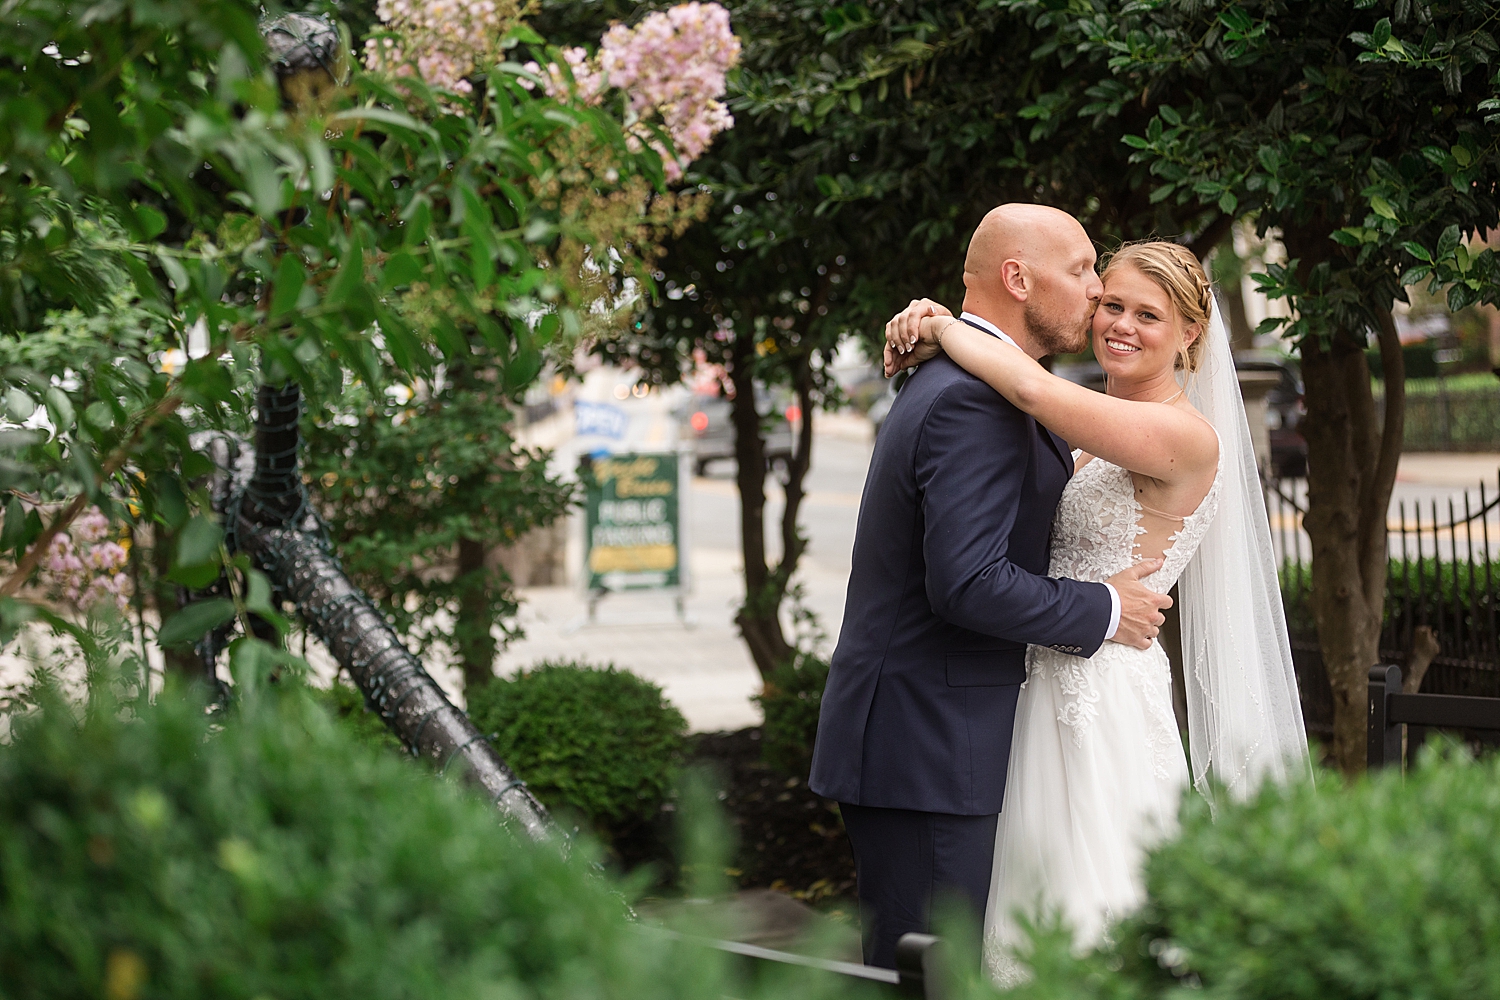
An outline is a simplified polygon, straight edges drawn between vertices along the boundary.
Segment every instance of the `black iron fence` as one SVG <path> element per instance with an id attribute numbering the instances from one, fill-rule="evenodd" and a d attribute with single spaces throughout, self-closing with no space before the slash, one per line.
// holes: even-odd
<path id="1" fill-rule="evenodd" d="M 1438 694 L 1500 697 L 1500 505 L 1500 488 L 1482 483 L 1477 488 L 1428 497 L 1397 497 L 1388 516 L 1389 544 L 1388 583 L 1380 653 L 1382 662 L 1409 669 L 1417 659 L 1428 664 L 1420 690 Z M 1311 548 L 1301 523 L 1306 511 L 1306 482 L 1300 479 L 1274 479 L 1264 484 L 1273 542 L 1281 568 L 1281 586 L 1308 729 L 1327 733 L 1332 723 L 1332 698 L 1318 642 L 1311 602 Z"/>
<path id="2" fill-rule="evenodd" d="M 1500 384 L 1483 387 L 1448 388 L 1445 380 L 1439 379 L 1434 392 L 1408 392 L 1405 403 L 1404 448 L 1408 451 L 1484 452 L 1500 449 Z M 1376 405 L 1383 410 L 1383 396 L 1377 385 Z"/>

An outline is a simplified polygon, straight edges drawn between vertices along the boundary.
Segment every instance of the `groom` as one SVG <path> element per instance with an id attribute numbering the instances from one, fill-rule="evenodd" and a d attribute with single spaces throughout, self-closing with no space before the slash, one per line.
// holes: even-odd
<path id="1" fill-rule="evenodd" d="M 859 514 L 844 620 L 824 694 L 809 785 L 816 793 L 838 801 L 855 858 L 866 964 L 894 968 L 896 940 L 909 931 L 927 932 L 934 902 L 948 897 L 983 919 L 1027 643 L 1088 657 L 1109 639 L 1146 649 L 1171 601 L 1139 584 L 1161 561 L 1145 561 L 1104 584 L 1047 578 L 1050 523 L 1074 465 L 1067 444 L 942 354 L 920 366 L 899 392 L 876 442 Z M 1092 243 L 1076 219 L 1052 208 L 1010 203 L 991 210 L 974 233 L 965 262 L 964 321 L 1011 342 L 1033 357 L 1081 351 L 1101 290 Z"/>

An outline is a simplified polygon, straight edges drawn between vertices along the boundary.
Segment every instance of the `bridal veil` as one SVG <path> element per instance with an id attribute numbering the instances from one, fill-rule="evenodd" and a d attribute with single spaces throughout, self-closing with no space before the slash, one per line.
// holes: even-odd
<path id="1" fill-rule="evenodd" d="M 1204 363 L 1188 378 L 1188 399 L 1215 428 L 1225 451 L 1221 458 L 1223 480 L 1218 514 L 1180 580 L 1180 617 L 1191 770 L 1194 786 L 1209 798 L 1216 784 L 1238 799 L 1250 795 L 1266 777 L 1280 781 L 1309 774 L 1308 750 L 1265 505 L 1252 441 L 1226 329 L 1215 302 Z"/>

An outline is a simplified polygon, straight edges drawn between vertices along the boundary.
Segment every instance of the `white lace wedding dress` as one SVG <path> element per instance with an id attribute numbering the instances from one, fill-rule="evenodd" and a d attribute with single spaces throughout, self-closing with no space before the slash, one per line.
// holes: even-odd
<path id="1" fill-rule="evenodd" d="M 985 961 L 992 977 L 1003 987 L 1024 981 L 1028 972 L 1012 955 L 1025 938 L 1014 916 L 1059 912 L 1073 928 L 1078 945 L 1097 944 L 1110 922 L 1134 910 L 1142 902 L 1141 864 L 1145 847 L 1174 830 L 1179 800 L 1191 778 L 1173 710 L 1169 663 L 1158 642 L 1145 651 L 1108 641 L 1091 659 L 1033 646 L 1028 651 L 1028 679 L 1020 693 L 985 926 Z M 1142 582 L 1154 591 L 1168 592 L 1195 553 L 1217 511 L 1223 475 L 1222 463 L 1208 492 L 1190 517 L 1172 519 L 1137 502 L 1131 473 L 1096 456 L 1079 469 L 1064 490 L 1054 521 L 1049 575 L 1102 582 L 1145 556 L 1163 554 L 1165 565 Z"/>

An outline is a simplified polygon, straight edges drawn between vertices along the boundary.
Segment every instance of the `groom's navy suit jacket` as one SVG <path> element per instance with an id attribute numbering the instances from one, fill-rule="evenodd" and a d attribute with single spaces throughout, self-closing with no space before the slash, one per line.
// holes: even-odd
<path id="1" fill-rule="evenodd" d="M 900 390 L 876 441 L 859 513 L 844 619 L 822 702 L 809 786 L 821 796 L 856 805 L 984 816 L 1000 811 L 1027 643 L 1089 657 L 1102 645 L 1111 614 L 1111 598 L 1102 584 L 1047 578 L 1050 525 L 1073 465 L 1066 443 L 941 354 L 920 366 Z"/>

